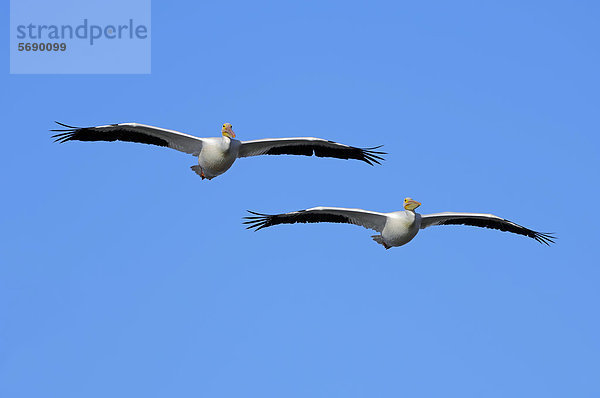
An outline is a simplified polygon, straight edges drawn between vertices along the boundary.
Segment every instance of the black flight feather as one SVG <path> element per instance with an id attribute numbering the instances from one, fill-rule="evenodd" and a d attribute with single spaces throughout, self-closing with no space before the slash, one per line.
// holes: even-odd
<path id="1" fill-rule="evenodd" d="M 55 122 L 60 125 L 69 129 L 54 129 L 49 131 L 61 132 L 52 136 L 55 140 L 55 142 L 62 143 L 69 141 L 120 141 L 141 143 L 154 145 L 168 147 L 168 142 L 164 139 L 152 136 L 136 130 L 130 127 L 114 124 L 107 127 L 78 127 L 70 126 L 59 122 Z"/>
<path id="2" fill-rule="evenodd" d="M 273 215 L 259 213 L 248 210 L 248 212 L 254 215 L 245 217 L 243 218 L 247 220 L 243 223 L 248 225 L 246 229 L 253 229 L 257 231 L 261 229 L 275 225 L 282 224 L 307 223 L 319 223 L 323 222 L 336 223 L 344 223 L 353 224 L 350 218 L 344 215 L 330 214 L 308 212 L 305 210 L 300 210 L 295 212 Z"/>
<path id="3" fill-rule="evenodd" d="M 265 155 L 296 155 L 326 157 L 342 159 L 352 159 L 364 161 L 370 165 L 378 164 L 385 159 L 378 155 L 384 155 L 387 153 L 375 150 L 382 147 L 380 146 L 368 148 L 344 147 L 343 148 L 337 147 L 333 148 L 307 142 L 306 144 L 289 145 L 271 148 L 264 152 Z"/>
<path id="4" fill-rule="evenodd" d="M 485 219 L 470 217 L 459 217 L 443 220 L 434 224 L 435 225 L 467 225 L 499 230 L 518 234 L 532 238 L 541 243 L 548 245 L 555 242 L 556 237 L 551 233 L 543 233 L 531 230 L 507 220 L 501 219 Z"/>

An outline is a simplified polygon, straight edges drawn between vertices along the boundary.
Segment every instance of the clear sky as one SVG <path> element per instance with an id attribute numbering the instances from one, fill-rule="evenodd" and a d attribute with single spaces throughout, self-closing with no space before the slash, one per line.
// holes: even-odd
<path id="1" fill-rule="evenodd" d="M 3 120 L 0 168 L 2 183 L 0 226 L 0 397 L 533 397 L 600 397 L 600 268 L 598 262 L 600 56 L 598 47 L 600 8 L 597 2 L 520 1 L 346 2 L 152 2 L 152 71 L 151 75 L 8 75 L 8 40 L 1 42 L 5 71 L 0 77 Z M 223 176 L 204 182 L 189 169 L 195 158 L 172 150 L 133 143 L 52 143 L 49 132 L 55 119 L 78 126 L 137 121 L 203 136 L 218 136 L 222 122 L 231 122 L 240 139 L 312 135 L 359 146 L 385 145 L 388 160 L 379 168 L 348 161 L 299 157 L 242 158 Z M 421 214 L 448 211 L 490 212 L 537 230 L 558 233 L 558 243 L 550 248 L 522 236 L 471 227 L 437 227 L 422 231 L 410 245 L 386 251 L 370 239 L 371 232 L 355 226 L 329 224 L 280 226 L 253 233 L 240 224 L 246 209 L 280 213 L 324 204 L 387 211 L 399 210 L 406 195 L 422 202 Z"/>

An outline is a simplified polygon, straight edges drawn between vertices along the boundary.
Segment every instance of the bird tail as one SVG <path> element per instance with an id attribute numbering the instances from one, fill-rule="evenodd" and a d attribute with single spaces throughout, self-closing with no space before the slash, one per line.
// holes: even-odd
<path id="1" fill-rule="evenodd" d="M 201 167 L 199 165 L 195 165 L 190 167 L 196 174 L 201 175 L 202 171 Z"/>
<path id="2" fill-rule="evenodd" d="M 211 177 L 204 175 L 202 168 L 201 169 L 200 165 L 195 165 L 190 167 L 195 173 L 201 177 L 202 177 L 203 180 L 206 179 L 210 180 L 215 177 Z"/>
<path id="3" fill-rule="evenodd" d="M 387 251 L 391 247 L 387 245 L 388 244 L 385 244 L 381 235 L 374 235 L 372 236 L 371 236 L 373 240 L 379 244 L 383 245 Z"/>

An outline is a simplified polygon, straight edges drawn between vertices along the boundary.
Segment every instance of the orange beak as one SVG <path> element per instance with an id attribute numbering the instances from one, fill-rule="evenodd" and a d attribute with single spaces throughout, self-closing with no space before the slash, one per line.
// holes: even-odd
<path id="1" fill-rule="evenodd" d="M 406 201 L 404 205 L 404 208 L 407 210 L 413 210 L 419 207 L 422 204 L 419 202 L 411 199 L 407 201 Z"/>

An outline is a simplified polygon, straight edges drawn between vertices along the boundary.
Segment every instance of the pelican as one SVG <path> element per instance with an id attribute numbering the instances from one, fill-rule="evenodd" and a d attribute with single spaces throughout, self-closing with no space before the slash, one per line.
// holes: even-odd
<path id="1" fill-rule="evenodd" d="M 414 211 L 422 204 L 410 198 L 404 198 L 404 211 L 385 213 L 349 208 L 325 207 L 318 207 L 287 213 L 272 215 L 249 211 L 253 216 L 244 217 L 248 229 L 258 230 L 278 224 L 313 223 L 327 222 L 334 223 L 344 223 L 357 225 L 374 230 L 380 234 L 372 236 L 373 240 L 388 249 L 407 244 L 416 236 L 420 229 L 440 225 L 467 225 L 495 229 L 514 233 L 526 236 L 546 245 L 553 243 L 555 238 L 552 234 L 536 232 L 515 223 L 492 214 L 449 212 L 422 215 Z"/>
<path id="2" fill-rule="evenodd" d="M 341 159 L 354 159 L 362 161 L 370 165 L 379 164 L 385 152 L 375 151 L 381 147 L 363 148 L 353 147 L 319 138 L 308 137 L 264 139 L 245 141 L 235 140 L 236 135 L 230 123 L 223 123 L 221 131 L 221 137 L 201 138 L 189 135 L 176 131 L 135 123 L 125 123 L 83 128 L 70 126 L 62 123 L 55 122 L 66 129 L 54 129 L 50 131 L 59 133 L 52 136 L 56 142 L 63 143 L 69 141 L 124 141 L 141 143 L 167 147 L 196 156 L 199 163 L 190 168 L 204 179 L 210 180 L 226 172 L 233 164 L 237 158 L 261 155 L 298 155 L 336 158 Z"/>

